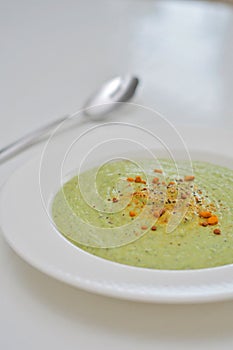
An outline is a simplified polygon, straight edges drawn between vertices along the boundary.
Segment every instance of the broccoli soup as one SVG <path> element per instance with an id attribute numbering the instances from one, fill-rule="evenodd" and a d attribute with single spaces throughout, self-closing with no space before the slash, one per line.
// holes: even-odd
<path id="1" fill-rule="evenodd" d="M 233 171 L 216 165 L 203 162 L 192 162 L 193 172 L 178 177 L 171 160 L 159 160 L 160 168 L 154 168 L 152 161 L 148 160 L 144 163 L 143 171 L 139 171 L 133 162 L 123 161 L 111 162 L 100 168 L 96 177 L 96 186 L 106 207 L 111 204 L 113 208 L 123 201 L 124 205 L 118 210 L 109 212 L 104 206 L 100 210 L 86 201 L 79 187 L 79 177 L 76 176 L 69 180 L 55 196 L 52 206 L 52 213 L 54 222 L 58 230 L 69 240 L 80 248 L 99 257 L 123 264 L 145 268 L 174 270 L 208 268 L 233 263 Z M 143 217 L 143 222 L 140 228 L 142 233 L 138 234 L 137 229 L 133 230 L 136 238 L 124 245 L 113 247 L 96 247 L 82 244 L 72 236 L 71 225 L 74 225 L 66 209 L 67 203 L 72 210 L 72 214 L 78 217 L 94 226 L 112 229 L 136 222 L 137 218 Z M 92 169 L 81 174 L 83 181 L 87 184 L 86 193 L 93 184 L 93 173 L 97 169 Z M 172 230 L 168 230 L 169 224 L 182 210 L 182 214 Z M 119 190 L 115 186 L 120 179 L 123 184 Z"/>

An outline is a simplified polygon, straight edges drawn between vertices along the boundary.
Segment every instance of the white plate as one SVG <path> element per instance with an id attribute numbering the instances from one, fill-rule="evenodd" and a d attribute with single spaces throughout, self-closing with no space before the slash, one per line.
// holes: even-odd
<path id="1" fill-rule="evenodd" d="M 174 303 L 201 302 L 233 298 L 233 265 L 228 265 L 216 268 L 198 270 L 178 271 L 163 271 L 131 267 L 108 261 L 91 255 L 74 246 L 55 230 L 50 222 L 42 204 L 38 177 L 40 162 L 40 156 L 24 165 L 14 173 L 3 188 L 1 198 L 1 225 L 6 239 L 12 248 L 24 259 L 33 266 L 47 274 L 64 282 L 89 291 L 119 298 L 141 301 Z M 222 130 L 207 130 L 183 127 L 179 129 L 189 148 L 195 152 L 201 151 L 200 158 L 213 161 L 221 165 L 233 166 L 233 140 L 232 133 Z M 68 132 L 63 138 L 71 138 Z M 55 160 L 50 163 L 51 167 L 55 166 Z"/>

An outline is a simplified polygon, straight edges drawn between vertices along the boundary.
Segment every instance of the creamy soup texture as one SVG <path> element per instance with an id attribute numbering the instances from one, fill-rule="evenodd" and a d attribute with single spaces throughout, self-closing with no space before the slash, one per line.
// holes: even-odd
<path id="1" fill-rule="evenodd" d="M 52 206 L 53 221 L 60 232 L 75 245 L 84 250 L 99 257 L 119 263 L 139 267 L 146 268 L 176 270 L 206 268 L 224 265 L 233 263 L 233 170 L 212 164 L 196 161 L 192 163 L 193 173 L 179 175 L 173 162 L 162 158 L 157 169 L 151 159 L 144 162 L 143 170 L 138 168 L 133 162 L 123 160 L 106 164 L 98 170 L 96 181 L 96 188 L 107 208 L 108 204 L 118 205 L 125 200 L 127 204 L 120 210 L 113 213 L 106 212 L 104 205 L 101 211 L 96 209 L 94 205 L 90 205 L 83 197 L 79 187 L 79 177 L 76 176 L 69 180 L 55 196 Z M 107 228 L 120 227 L 132 222 L 142 215 L 143 216 L 145 206 L 149 207 L 148 225 L 143 222 L 141 229 L 146 232 L 138 237 L 135 231 L 135 241 L 118 247 L 104 248 L 86 246 L 74 240 L 71 233 L 72 220 L 66 209 L 67 203 L 75 215 L 94 226 Z M 80 175 L 86 184 L 86 191 L 93 186 L 93 173 L 97 169 L 91 169 Z M 168 225 L 173 217 L 179 214 L 179 210 L 183 210 L 180 221 L 172 231 L 168 233 Z M 120 180 L 127 187 L 116 187 Z M 121 189 L 130 188 L 131 193 Z"/>

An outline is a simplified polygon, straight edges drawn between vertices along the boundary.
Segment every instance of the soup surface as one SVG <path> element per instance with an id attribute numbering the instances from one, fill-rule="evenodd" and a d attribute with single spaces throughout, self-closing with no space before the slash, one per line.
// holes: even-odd
<path id="1" fill-rule="evenodd" d="M 59 231 L 74 244 L 86 251 L 99 257 L 123 264 L 146 268 L 173 270 L 207 268 L 233 263 L 233 171 L 229 169 L 203 162 L 192 162 L 193 173 L 185 163 L 180 163 L 178 167 L 181 171 L 177 172 L 177 167 L 169 160 L 161 159 L 156 169 L 152 160 L 143 160 L 143 167 L 139 167 L 136 163 L 124 160 L 107 163 L 99 169 L 89 170 L 69 180 L 55 196 L 52 206 L 52 213 L 54 222 Z M 96 247 L 91 244 L 82 244 L 78 238 L 74 217 L 78 217 L 83 222 L 91 225 L 97 229 L 108 228 L 111 232 L 114 228 L 133 227 L 134 240 L 126 244 L 114 247 Z M 138 221 L 137 227 L 132 225 Z M 95 202 L 96 195 L 100 197 Z M 101 200 L 102 204 L 98 207 Z"/>

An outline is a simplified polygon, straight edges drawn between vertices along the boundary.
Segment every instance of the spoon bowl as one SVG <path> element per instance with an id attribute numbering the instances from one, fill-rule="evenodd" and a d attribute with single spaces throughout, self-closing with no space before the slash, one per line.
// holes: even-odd
<path id="1" fill-rule="evenodd" d="M 92 118 L 102 119 L 106 117 L 106 114 L 119 107 L 122 104 L 119 102 L 125 102 L 131 99 L 134 95 L 138 85 L 139 81 L 137 77 L 126 75 L 128 76 L 123 77 L 119 76 L 107 82 L 99 89 L 89 98 L 84 106 L 84 114 Z"/>

